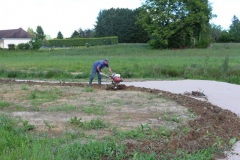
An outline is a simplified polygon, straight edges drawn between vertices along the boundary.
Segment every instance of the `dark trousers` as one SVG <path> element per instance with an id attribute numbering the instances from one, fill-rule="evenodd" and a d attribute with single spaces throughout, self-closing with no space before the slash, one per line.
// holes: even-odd
<path id="1" fill-rule="evenodd" d="M 89 86 L 93 85 L 92 84 L 92 82 L 94 78 L 96 73 L 97 73 L 98 77 L 98 84 L 101 85 L 101 76 L 99 72 L 98 72 L 93 66 L 92 71 L 89 82 Z"/>

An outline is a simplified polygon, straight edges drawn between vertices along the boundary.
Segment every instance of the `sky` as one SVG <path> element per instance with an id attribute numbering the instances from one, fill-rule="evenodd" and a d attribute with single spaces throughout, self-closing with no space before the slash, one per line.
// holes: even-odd
<path id="1" fill-rule="evenodd" d="M 87 29 L 93 29 L 98 15 L 101 10 L 113 8 L 125 8 L 134 9 L 140 7 L 145 0 L 1 0 L 1 6 L 0 13 L 1 17 L 0 26 L 0 30 L 11 29 L 15 29 L 22 28 L 27 31 L 28 28 L 32 28 L 35 32 L 37 27 L 37 26 L 41 26 L 45 34 L 50 36 L 52 38 L 56 38 L 59 31 L 63 34 L 64 38 L 70 37 L 74 31 L 80 28 L 84 30 Z M 213 9 L 213 14 L 217 14 L 217 18 L 212 19 L 210 22 L 217 25 L 221 25 L 223 29 L 228 29 L 232 22 L 233 15 L 236 15 L 240 20 L 240 0 L 209 0 Z"/>

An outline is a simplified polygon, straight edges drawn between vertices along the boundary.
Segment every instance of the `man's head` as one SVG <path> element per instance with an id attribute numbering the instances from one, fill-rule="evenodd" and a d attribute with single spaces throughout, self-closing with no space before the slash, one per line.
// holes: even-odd
<path id="1" fill-rule="evenodd" d="M 104 63 L 107 64 L 108 64 L 108 59 L 106 59 L 108 58 L 104 59 Z"/>

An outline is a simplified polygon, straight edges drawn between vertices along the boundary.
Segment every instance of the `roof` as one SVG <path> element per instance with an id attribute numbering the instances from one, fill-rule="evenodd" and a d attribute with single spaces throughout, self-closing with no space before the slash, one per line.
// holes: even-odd
<path id="1" fill-rule="evenodd" d="M 30 34 L 21 28 L 17 29 L 3 30 L 0 30 L 0 39 L 7 38 L 32 38 L 31 34 Z"/>

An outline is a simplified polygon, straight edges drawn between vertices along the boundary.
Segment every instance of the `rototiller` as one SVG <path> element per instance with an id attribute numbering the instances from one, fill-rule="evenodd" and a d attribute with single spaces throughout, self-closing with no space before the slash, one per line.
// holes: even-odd
<path id="1" fill-rule="evenodd" d="M 121 83 L 123 80 L 124 79 L 120 78 L 120 74 L 115 74 L 115 73 L 110 76 L 107 75 L 102 73 L 102 75 L 106 76 L 108 78 L 112 79 L 112 80 L 111 84 L 107 84 L 106 87 L 107 90 L 113 89 L 114 90 L 120 89 L 119 88 L 120 81 Z"/>

